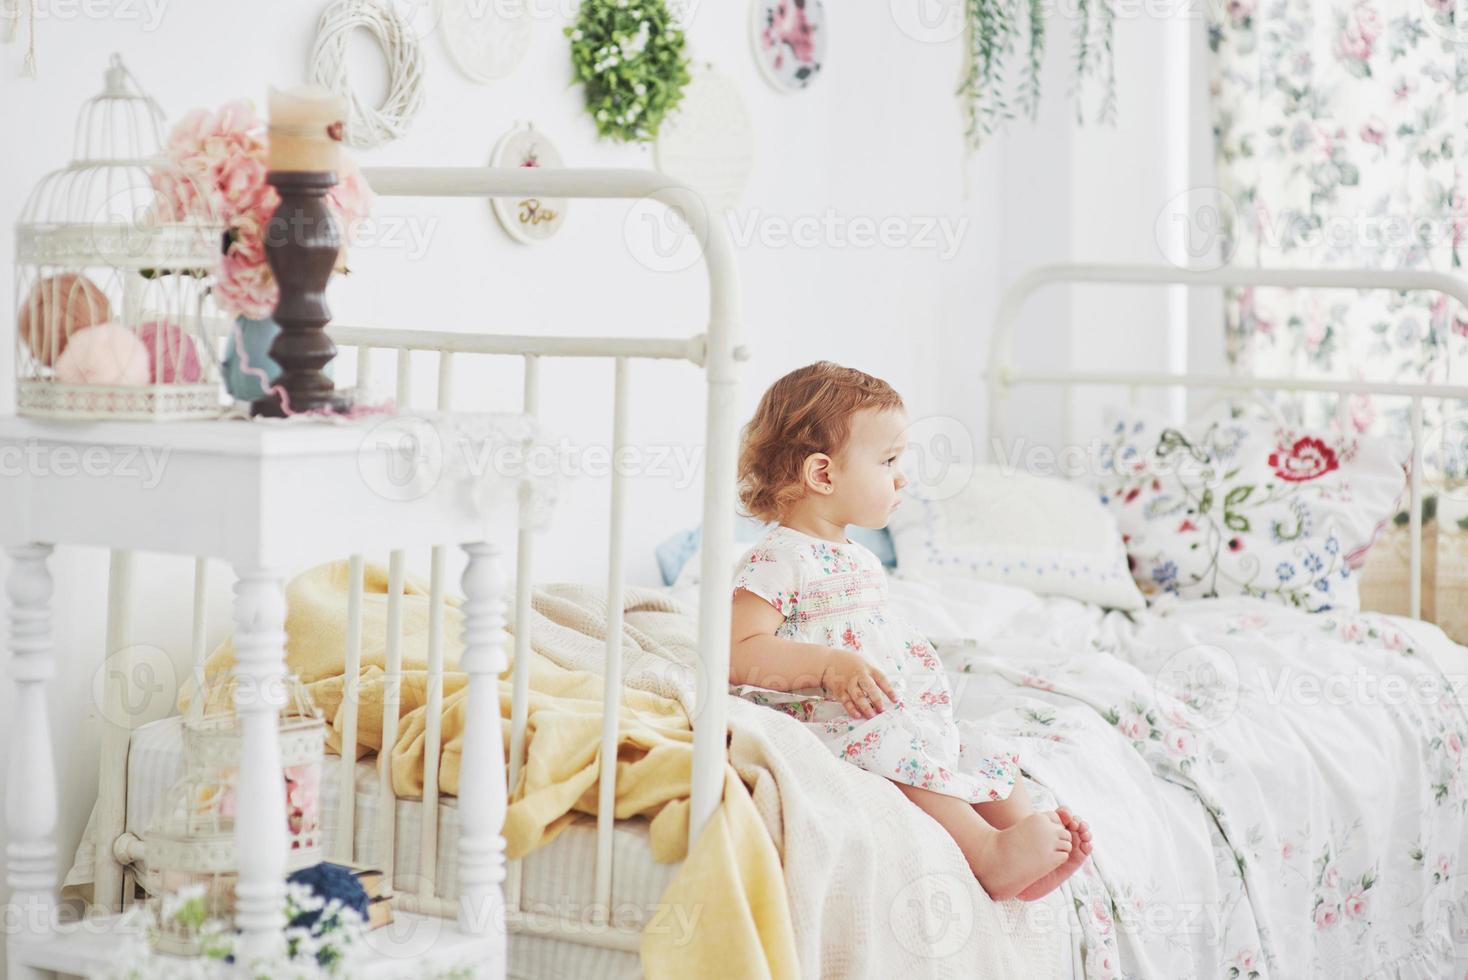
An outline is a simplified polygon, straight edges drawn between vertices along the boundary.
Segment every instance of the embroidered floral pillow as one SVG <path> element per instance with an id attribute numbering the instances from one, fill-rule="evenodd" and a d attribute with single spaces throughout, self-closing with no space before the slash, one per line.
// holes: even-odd
<path id="1" fill-rule="evenodd" d="M 1395 512 L 1405 484 L 1405 472 L 1390 445 L 1381 439 L 1290 429 L 1226 409 L 1189 426 L 1174 427 L 1150 415 L 1132 413 L 1112 421 L 1100 457 L 1102 499 L 1117 518 L 1135 579 L 1145 594 L 1173 593 L 1185 598 L 1249 595 L 1312 611 L 1359 609 L 1357 573 L 1378 530 Z"/>

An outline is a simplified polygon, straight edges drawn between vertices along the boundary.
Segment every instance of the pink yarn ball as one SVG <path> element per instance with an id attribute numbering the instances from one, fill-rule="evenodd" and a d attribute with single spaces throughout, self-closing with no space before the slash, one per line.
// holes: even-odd
<path id="1" fill-rule="evenodd" d="M 148 351 L 132 330 L 114 322 L 87 327 L 72 334 L 65 349 L 55 363 L 56 377 L 63 383 L 107 385 L 145 385 L 149 383 L 150 368 Z"/>
<path id="2" fill-rule="evenodd" d="M 136 336 L 147 350 L 150 366 L 150 382 L 155 383 L 196 383 L 201 380 L 203 372 L 196 345 L 192 337 L 175 324 L 164 321 L 147 321 L 138 328 Z"/>

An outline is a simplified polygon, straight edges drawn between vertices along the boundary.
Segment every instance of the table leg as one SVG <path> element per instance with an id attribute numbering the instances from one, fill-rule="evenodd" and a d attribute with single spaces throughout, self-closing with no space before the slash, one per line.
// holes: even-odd
<path id="1" fill-rule="evenodd" d="M 463 545 L 469 560 L 463 576 L 464 645 L 459 666 L 469 675 L 465 727 L 460 768 L 459 925 L 464 933 L 497 938 L 497 963 L 489 965 L 488 977 L 505 976 L 506 928 L 504 909 L 505 841 L 502 835 L 507 803 L 497 677 L 507 668 L 504 603 L 506 584 L 499 559 L 500 548 L 483 542 Z"/>
<path id="2" fill-rule="evenodd" d="M 238 869 L 235 921 L 241 932 L 238 959 L 247 965 L 259 957 L 275 957 L 284 950 L 284 901 L 288 843 L 286 807 L 279 742 L 279 712 L 285 703 L 285 597 L 283 577 L 264 569 L 238 568 L 233 613 L 235 632 L 235 707 L 240 718 L 243 740 L 236 790 L 235 840 Z"/>
<path id="3" fill-rule="evenodd" d="M 54 923 L 56 904 L 56 854 L 57 792 L 46 696 L 47 682 L 54 673 L 50 604 L 54 586 L 47 565 L 53 547 L 43 544 L 30 544 L 5 548 L 12 563 L 6 582 L 11 673 L 15 688 L 15 705 L 12 719 L 5 793 L 5 815 L 7 832 L 6 867 L 10 898 L 4 913 L 8 940 L 8 975 L 16 980 L 39 978 L 44 974 L 18 963 L 18 944 L 47 937 Z"/>

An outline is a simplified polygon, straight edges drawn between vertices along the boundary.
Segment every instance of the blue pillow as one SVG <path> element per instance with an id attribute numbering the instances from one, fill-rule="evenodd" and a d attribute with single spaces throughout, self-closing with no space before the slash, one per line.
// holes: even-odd
<path id="1" fill-rule="evenodd" d="M 655 555 L 665 585 L 673 585 L 682 569 L 698 550 L 701 539 L 701 526 L 673 534 L 655 547 Z M 855 543 L 860 544 L 872 551 L 886 568 L 895 568 L 897 563 L 895 550 L 887 528 L 873 529 L 852 525 L 847 528 L 847 536 Z M 734 532 L 735 544 L 752 544 L 764 535 L 771 525 L 736 514 Z"/>

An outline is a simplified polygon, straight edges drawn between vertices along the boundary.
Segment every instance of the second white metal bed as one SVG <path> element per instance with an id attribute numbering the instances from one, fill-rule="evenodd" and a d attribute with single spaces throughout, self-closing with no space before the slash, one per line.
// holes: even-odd
<path id="1" fill-rule="evenodd" d="M 1410 399 L 1411 438 L 1409 476 L 1410 617 L 1420 618 L 1422 603 L 1422 508 L 1424 465 L 1423 404 L 1430 398 L 1449 403 L 1468 400 L 1468 384 L 1396 383 L 1106 369 L 1057 370 L 1022 367 L 1015 363 L 1015 329 L 1024 304 L 1036 293 L 1049 286 L 1073 284 L 1194 288 L 1253 287 L 1418 291 L 1446 295 L 1468 309 L 1468 281 L 1444 273 L 1409 270 L 1346 269 L 1262 269 L 1230 268 L 1202 271 L 1166 266 L 1083 264 L 1063 264 L 1038 268 L 1025 273 L 1008 289 L 999 308 L 989 343 L 987 447 L 991 460 L 999 441 L 1012 434 L 1007 401 L 1016 387 L 1058 388 L 1061 400 L 1061 446 L 1073 445 L 1072 395 L 1078 386 L 1124 389 L 1133 404 L 1144 389 L 1247 394 L 1310 393 L 1375 395 Z"/>

